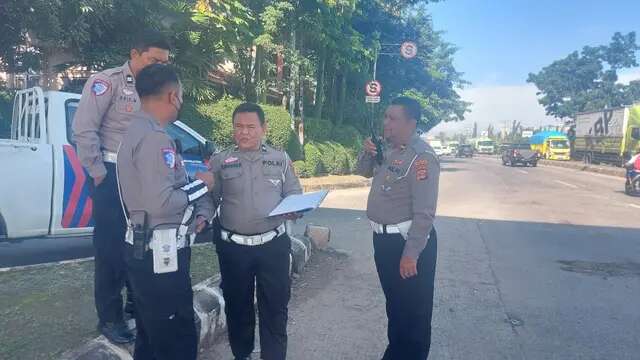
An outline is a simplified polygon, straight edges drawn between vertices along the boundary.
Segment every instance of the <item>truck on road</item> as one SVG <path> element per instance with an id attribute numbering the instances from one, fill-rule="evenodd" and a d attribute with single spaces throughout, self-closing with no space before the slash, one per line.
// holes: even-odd
<path id="1" fill-rule="evenodd" d="M 475 140 L 475 144 L 474 145 L 476 153 L 481 154 L 488 154 L 490 155 L 495 154 L 495 141 L 489 138 L 480 138 Z"/>
<path id="2" fill-rule="evenodd" d="M 92 202 L 89 191 L 88 175 L 79 162 L 72 136 L 71 127 L 80 98 L 79 94 L 54 91 L 43 91 L 39 86 L 17 92 L 14 102 L 10 136 L 0 140 L 0 157 L 3 161 L 0 183 L 0 241 L 34 237 L 73 237 L 90 235 L 93 229 L 92 212 Z M 213 151 L 213 144 L 179 121 L 167 127 L 167 132 L 176 142 L 183 157 L 186 170 L 190 175 L 205 168 L 204 162 Z"/>
<path id="3" fill-rule="evenodd" d="M 537 152 L 540 157 L 549 160 L 561 160 L 566 161 L 570 160 L 570 146 L 568 137 L 563 133 L 556 131 L 544 131 L 533 134 L 529 139 L 529 143 L 533 151 Z"/>
<path id="4" fill-rule="evenodd" d="M 635 154 L 640 152 L 640 103 L 636 105 L 577 114 L 575 122 L 575 138 L 573 155 L 576 159 L 583 160 L 587 163 L 608 163 L 613 165 L 621 166 Z"/>

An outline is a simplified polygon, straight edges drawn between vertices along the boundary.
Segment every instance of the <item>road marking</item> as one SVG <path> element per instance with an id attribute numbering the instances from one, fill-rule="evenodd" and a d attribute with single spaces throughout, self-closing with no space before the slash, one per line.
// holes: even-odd
<path id="1" fill-rule="evenodd" d="M 632 204 L 628 204 L 629 206 L 635 208 L 640 209 L 640 205 Z"/>
<path id="2" fill-rule="evenodd" d="M 516 171 L 518 171 L 524 174 L 529 174 L 529 172 L 524 170 L 519 169 Z"/>
<path id="3" fill-rule="evenodd" d="M 555 180 L 555 182 L 563 185 L 574 189 L 578 189 L 579 187 L 575 185 L 558 180 Z"/>

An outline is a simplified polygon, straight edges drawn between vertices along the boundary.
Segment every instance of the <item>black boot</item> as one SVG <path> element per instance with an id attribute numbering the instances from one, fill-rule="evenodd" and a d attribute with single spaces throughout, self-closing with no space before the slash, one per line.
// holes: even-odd
<path id="1" fill-rule="evenodd" d="M 120 322 L 116 323 L 102 323 L 98 325 L 98 331 L 103 335 L 110 341 L 115 344 L 125 344 L 133 342 L 135 339 L 134 335 L 124 322 Z"/>
<path id="2" fill-rule="evenodd" d="M 133 298 L 127 297 L 127 301 L 126 301 L 124 309 L 124 313 L 125 319 L 135 319 L 135 307 L 133 302 Z"/>

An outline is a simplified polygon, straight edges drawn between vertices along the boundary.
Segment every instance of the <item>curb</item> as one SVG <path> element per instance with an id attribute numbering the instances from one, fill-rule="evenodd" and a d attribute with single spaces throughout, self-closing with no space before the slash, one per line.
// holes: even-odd
<path id="1" fill-rule="evenodd" d="M 199 337 L 199 353 L 213 344 L 220 334 L 226 332 L 226 317 L 224 313 L 225 304 L 220 287 L 220 275 L 218 274 L 193 286 L 194 297 L 193 297 L 196 327 Z M 110 343 L 103 335 L 81 345 L 77 348 L 66 352 L 61 356 L 59 360 L 93 360 L 97 359 L 112 360 L 133 360 L 134 343 L 124 346 L 120 346 Z M 311 240 L 304 236 L 290 236 L 292 242 L 291 253 L 292 264 L 289 276 L 295 277 L 302 273 L 311 256 L 312 250 Z"/>
<path id="2" fill-rule="evenodd" d="M 345 182 L 343 183 L 337 183 L 315 184 L 302 184 L 303 190 L 305 192 L 317 191 L 322 190 L 335 190 L 355 188 L 363 187 L 367 187 L 371 186 L 371 179 L 364 179 L 362 180 Z"/>
<path id="3" fill-rule="evenodd" d="M 596 173 L 624 178 L 626 175 L 626 171 L 621 168 L 614 167 L 587 165 L 581 163 L 569 162 L 554 161 L 548 160 L 540 160 L 539 163 L 540 165 L 557 167 L 562 168 L 567 168 L 587 172 Z"/>

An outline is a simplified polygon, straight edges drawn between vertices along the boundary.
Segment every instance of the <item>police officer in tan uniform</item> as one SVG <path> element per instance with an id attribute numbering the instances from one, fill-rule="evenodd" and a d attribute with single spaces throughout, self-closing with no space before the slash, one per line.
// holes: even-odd
<path id="1" fill-rule="evenodd" d="M 210 166 L 216 180 L 212 193 L 215 206 L 220 205 L 221 238 L 216 244 L 219 260 L 228 326 L 229 341 L 235 359 L 248 359 L 254 348 L 255 319 L 254 294 L 257 288 L 261 358 L 267 360 L 281 360 L 286 358 L 288 306 L 290 295 L 290 280 L 289 275 L 291 243 L 285 229 L 284 220 L 296 218 L 296 213 L 287 216 L 267 217 L 284 197 L 303 192 L 292 167 L 291 161 L 286 153 L 272 148 L 262 142 L 267 129 L 263 110 L 257 104 L 243 103 L 235 109 L 232 116 L 234 132 L 235 147 L 212 156 Z"/>
<path id="2" fill-rule="evenodd" d="M 128 226 L 124 253 L 136 308 L 137 337 L 134 356 L 135 360 L 195 360 L 197 356 L 197 334 L 195 326 L 190 270 L 190 246 L 195 237 L 195 233 L 201 231 L 214 212 L 210 198 L 205 197 L 214 178 L 208 173 L 209 179 L 189 181 L 180 155 L 176 153 L 176 146 L 165 130 L 166 126 L 177 119 L 177 115 L 182 103 L 182 89 L 175 70 L 168 65 L 156 64 L 143 68 L 137 79 L 136 87 L 142 101 L 142 111 L 134 116 L 132 122 L 124 136 L 117 157 L 117 170 Z"/>
<path id="3" fill-rule="evenodd" d="M 76 146 L 81 163 L 88 172 L 93 189 L 92 193 L 94 226 L 93 242 L 95 250 L 95 272 L 94 283 L 96 308 L 99 320 L 98 330 L 114 343 L 126 343 L 132 341 L 134 337 L 123 321 L 123 301 L 121 293 L 126 278 L 122 252 L 125 224 L 120 206 L 115 177 L 116 150 L 133 116 L 140 110 L 140 101 L 135 87 L 137 74 L 148 64 L 168 62 L 169 45 L 159 33 L 145 32 L 137 38 L 130 52 L 130 60 L 120 67 L 106 70 L 91 77 L 84 87 L 72 127 Z M 132 308 L 128 302 L 127 308 Z"/>
<path id="4" fill-rule="evenodd" d="M 388 322 L 388 343 L 383 360 L 427 360 L 430 347 L 433 300 L 437 245 L 437 237 L 433 224 L 436 211 L 440 169 L 438 159 L 431 147 L 418 137 L 416 130 L 417 121 L 421 118 L 420 105 L 412 98 L 400 97 L 393 100 L 385 112 L 384 123 L 384 136 L 388 146 L 381 163 L 376 160 L 376 147 L 369 138 L 364 142 L 364 149 L 358 160 L 358 171 L 361 175 L 373 178 L 367 206 L 367 215 L 372 225 L 375 263 L 385 297 Z"/>

